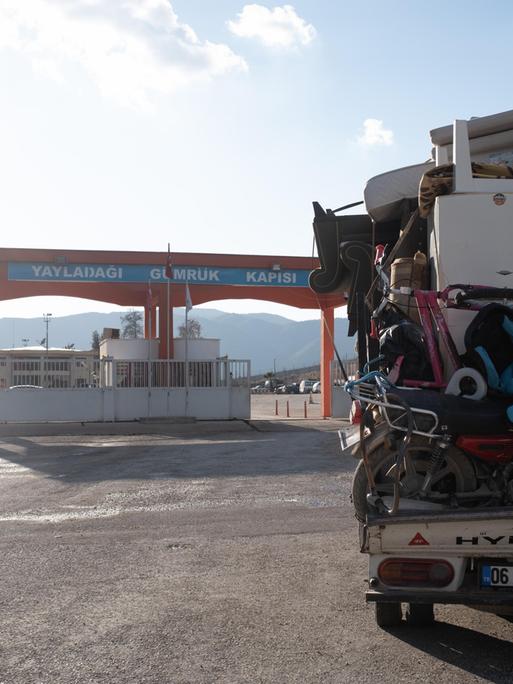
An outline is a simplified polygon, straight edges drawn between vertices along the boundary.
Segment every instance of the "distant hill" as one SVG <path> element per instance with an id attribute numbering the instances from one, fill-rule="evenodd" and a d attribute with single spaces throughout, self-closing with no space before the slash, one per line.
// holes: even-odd
<path id="1" fill-rule="evenodd" d="M 315 320 L 297 322 L 275 314 L 231 314 L 212 309 L 198 309 L 189 314 L 201 323 L 203 337 L 221 338 L 221 353 L 233 358 L 250 359 L 252 363 L 252 374 L 262 373 L 273 369 L 274 364 L 277 371 L 314 365 L 319 362 L 320 346 L 320 322 Z M 49 330 L 49 341 L 51 346 L 62 346 L 72 343 L 79 349 L 89 349 L 91 345 L 91 334 L 94 329 L 101 333 L 104 327 L 120 328 L 120 313 L 115 312 L 102 314 L 92 312 L 52 318 Z M 39 344 L 46 334 L 43 320 L 39 317 L 34 319 L 0 318 L 0 348 L 22 346 L 22 340 L 27 339 L 29 345 Z M 335 340 L 341 356 L 354 356 L 354 340 L 347 337 L 347 319 L 337 318 L 335 326 Z M 183 309 L 176 309 L 174 319 L 175 336 L 184 320 Z"/>

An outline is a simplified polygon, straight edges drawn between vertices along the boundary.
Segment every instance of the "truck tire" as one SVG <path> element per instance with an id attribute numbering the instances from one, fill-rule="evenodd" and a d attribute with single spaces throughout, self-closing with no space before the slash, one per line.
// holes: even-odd
<path id="1" fill-rule="evenodd" d="M 402 611 L 400 602 L 386 603 L 375 602 L 375 616 L 377 625 L 381 628 L 391 628 L 400 626 L 402 622 Z"/>
<path id="2" fill-rule="evenodd" d="M 432 626 L 434 622 L 434 611 L 433 604 L 421 604 L 409 603 L 406 612 L 406 619 L 409 625 L 415 627 L 425 627 Z"/>
<path id="3" fill-rule="evenodd" d="M 451 483 L 456 492 L 474 491 L 477 487 L 477 480 L 474 467 L 465 454 L 455 447 L 450 447 L 446 454 L 446 467 L 443 469 L 447 477 L 451 477 Z M 395 461 L 396 453 L 387 449 L 383 443 L 377 445 L 368 456 L 375 481 L 378 495 L 392 496 L 391 481 L 385 474 Z M 365 522 L 368 511 L 367 495 L 369 491 L 369 487 L 364 462 L 360 461 L 354 473 L 352 485 L 352 499 L 356 518 L 361 522 Z M 422 477 L 425 475 L 432 449 L 426 439 L 414 436 L 411 441 L 409 451 L 413 466 L 418 475 Z M 435 482 L 434 489 L 439 486 Z"/>

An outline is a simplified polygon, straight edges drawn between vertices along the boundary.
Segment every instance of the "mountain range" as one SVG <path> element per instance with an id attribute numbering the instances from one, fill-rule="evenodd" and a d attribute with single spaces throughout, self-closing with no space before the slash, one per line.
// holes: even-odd
<path id="1" fill-rule="evenodd" d="M 278 371 L 302 367 L 319 362 L 320 348 L 320 324 L 319 320 L 294 321 L 282 316 L 264 313 L 238 314 L 224 312 L 213 309 L 197 309 L 188 315 L 200 322 L 202 337 L 220 338 L 221 342 L 221 353 L 231 358 L 250 359 L 252 363 L 252 373 L 263 373 L 274 368 Z M 121 328 L 120 312 L 104 313 L 91 312 L 52 318 L 49 327 L 49 346 L 62 347 L 73 343 L 77 349 L 90 349 L 92 333 L 96 329 L 101 335 L 103 328 Z M 0 318 L 0 348 L 8 348 L 41 344 L 45 336 L 45 323 L 39 318 Z M 341 357 L 354 357 L 354 340 L 347 337 L 348 321 L 344 318 L 337 318 L 335 322 L 335 341 Z M 177 337 L 179 327 L 184 321 L 184 309 L 176 309 L 174 313 L 174 332 Z"/>

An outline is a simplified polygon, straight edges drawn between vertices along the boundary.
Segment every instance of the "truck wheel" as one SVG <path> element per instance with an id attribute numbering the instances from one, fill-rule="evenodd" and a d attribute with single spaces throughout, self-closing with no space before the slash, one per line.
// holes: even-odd
<path id="1" fill-rule="evenodd" d="M 383 603 L 377 602 L 375 605 L 375 616 L 377 625 L 381 628 L 391 628 L 400 626 L 402 622 L 402 611 L 400 603 Z"/>
<path id="2" fill-rule="evenodd" d="M 425 627 L 433 625 L 434 621 L 434 613 L 433 604 L 421 604 L 409 603 L 407 609 L 406 614 L 406 618 L 409 625 L 415 627 Z"/>

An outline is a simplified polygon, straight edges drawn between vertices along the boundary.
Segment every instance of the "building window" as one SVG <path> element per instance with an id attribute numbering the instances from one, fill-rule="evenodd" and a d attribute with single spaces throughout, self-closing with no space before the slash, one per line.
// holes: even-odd
<path id="1" fill-rule="evenodd" d="M 39 360 L 17 360 L 15 359 L 13 363 L 13 371 L 40 371 L 40 364 Z"/>
<path id="2" fill-rule="evenodd" d="M 40 376 L 33 374 L 28 374 L 22 373 L 24 374 L 13 374 L 13 385 L 33 385 L 40 386 Z"/>
<path id="3" fill-rule="evenodd" d="M 54 377 L 49 377 L 48 382 L 48 387 L 51 388 L 61 389 L 64 388 L 69 388 L 69 382 L 67 377 L 59 376 L 52 376 Z"/>
<path id="4" fill-rule="evenodd" d="M 45 370 L 49 371 L 58 372 L 69 372 L 70 368 L 70 362 L 67 360 L 55 359 L 57 360 L 50 360 L 47 362 L 45 362 Z"/>

